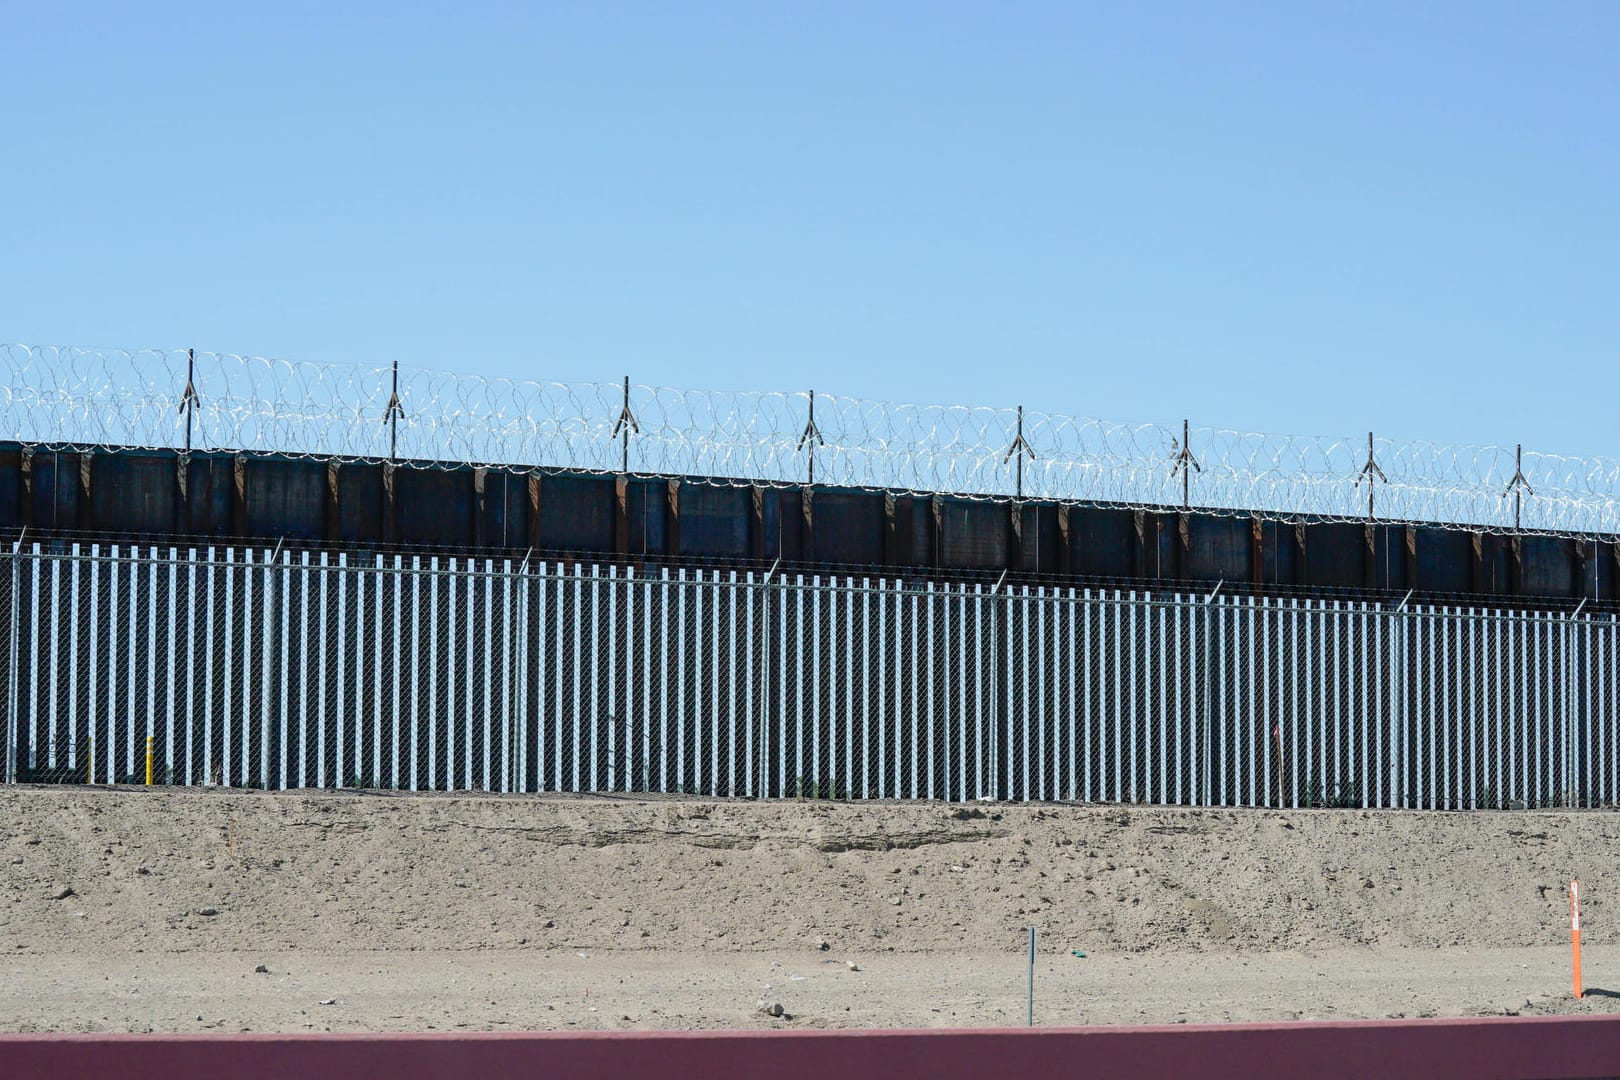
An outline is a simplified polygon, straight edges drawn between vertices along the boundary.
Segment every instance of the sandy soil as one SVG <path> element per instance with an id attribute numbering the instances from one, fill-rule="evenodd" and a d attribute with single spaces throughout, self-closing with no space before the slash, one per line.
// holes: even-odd
<path id="1" fill-rule="evenodd" d="M 0 791 L 0 1028 L 11 1030 L 220 1030 L 999 1025 L 1024 1022 L 1026 926 L 1039 929 L 1035 1019 L 1046 1024 L 1619 1011 L 1620 814 L 1208 811 L 1110 807 L 792 803 L 8 788 Z M 1569 996 L 1567 881 L 1582 879 L 1587 998 Z M 785 1018 L 761 1015 L 760 1001 L 781 1003 Z"/>

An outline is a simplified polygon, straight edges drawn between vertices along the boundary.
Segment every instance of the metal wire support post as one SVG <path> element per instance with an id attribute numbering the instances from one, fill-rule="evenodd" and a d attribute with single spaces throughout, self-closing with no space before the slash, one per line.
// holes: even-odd
<path id="1" fill-rule="evenodd" d="M 398 390 L 398 364 L 397 360 L 392 363 L 392 385 L 391 394 L 385 410 L 384 422 L 390 424 L 390 450 L 389 461 L 397 461 L 397 421 L 405 416 Z"/>
<path id="2" fill-rule="evenodd" d="M 193 419 L 195 410 L 200 403 L 194 380 L 194 349 L 187 349 L 187 379 L 178 411 L 186 416 L 185 452 L 189 453 L 192 448 Z"/>
<path id="3" fill-rule="evenodd" d="M 826 445 L 815 419 L 815 392 L 812 388 L 808 396 L 808 419 L 797 445 L 798 451 L 803 451 L 808 447 L 809 451 L 808 462 L 808 476 L 807 483 L 813 485 L 815 481 L 814 464 L 814 449 L 816 445 Z"/>
<path id="4" fill-rule="evenodd" d="M 611 436 L 621 438 L 622 445 L 621 462 L 621 473 L 628 473 L 628 443 L 632 433 L 639 434 L 639 426 L 630 406 L 630 378 L 626 374 L 623 379 L 623 391 L 621 411 L 612 428 Z"/>
<path id="5" fill-rule="evenodd" d="M 1515 453 L 1515 471 L 1503 493 L 1502 499 L 1511 493 L 1514 497 L 1514 528 L 1518 530 L 1521 526 L 1522 494 L 1528 494 L 1533 497 L 1535 493 L 1522 472 L 1522 444 L 1516 444 Z"/>
<path id="6" fill-rule="evenodd" d="M 1190 428 L 1188 419 L 1183 420 L 1183 433 L 1179 448 L 1173 456 L 1174 463 L 1171 475 L 1180 475 L 1182 479 L 1184 509 L 1190 508 L 1190 471 L 1202 471 L 1200 463 L 1190 450 Z"/>
<path id="7" fill-rule="evenodd" d="M 1023 405 L 1018 405 L 1016 415 L 1016 436 L 1003 457 L 1003 465 L 1016 456 L 1016 481 L 1015 494 L 1018 499 L 1022 498 L 1024 460 L 1026 455 L 1030 461 L 1036 460 L 1036 454 L 1025 438 L 1023 432 Z"/>
<path id="8" fill-rule="evenodd" d="M 1387 477 L 1374 459 L 1374 433 L 1369 432 L 1367 438 L 1367 459 L 1356 481 L 1358 487 L 1364 480 L 1368 486 L 1367 501 L 1367 519 L 1375 520 L 1374 504 L 1375 480 L 1387 484 Z"/>
<path id="9" fill-rule="evenodd" d="M 1033 1027 L 1033 992 L 1036 954 L 1037 946 L 1037 929 L 1031 926 L 1028 930 L 1028 964 L 1027 995 L 1027 1026 Z"/>

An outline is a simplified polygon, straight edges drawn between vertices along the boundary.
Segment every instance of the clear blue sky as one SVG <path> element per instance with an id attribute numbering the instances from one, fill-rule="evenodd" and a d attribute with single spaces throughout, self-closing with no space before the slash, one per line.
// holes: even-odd
<path id="1" fill-rule="evenodd" d="M 23 4 L 0 7 L 6 58 L 0 102 L 0 342 L 199 348 L 316 360 L 388 362 L 548 379 L 611 379 L 714 388 L 806 389 L 899 400 L 1015 404 L 1125 420 L 1179 420 L 1264 431 L 1382 434 L 1620 454 L 1620 3 L 762 4 Z"/>

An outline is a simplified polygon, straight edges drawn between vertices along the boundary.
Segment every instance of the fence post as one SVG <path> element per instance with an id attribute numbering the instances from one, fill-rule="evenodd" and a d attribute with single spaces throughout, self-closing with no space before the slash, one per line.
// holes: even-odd
<path id="1" fill-rule="evenodd" d="M 19 566 L 25 528 L 15 543 L 10 558 L 11 566 L 5 607 L 8 615 L 9 630 L 7 648 L 7 710 L 5 764 L 5 783 L 15 784 L 17 779 L 17 753 L 19 730 L 19 621 L 16 607 L 20 593 Z"/>
<path id="2" fill-rule="evenodd" d="M 1564 686 L 1562 717 L 1564 729 L 1564 751 L 1565 807 L 1572 808 L 1579 806 L 1576 785 L 1579 775 L 1576 753 L 1577 743 L 1577 707 L 1579 696 L 1574 656 L 1577 638 L 1575 627 L 1588 599 L 1583 596 L 1576 608 L 1564 621 L 1564 646 L 1563 650 Z"/>
<path id="3" fill-rule="evenodd" d="M 1392 692 L 1390 732 L 1390 783 L 1388 800 L 1390 808 L 1404 808 L 1405 788 L 1402 778 L 1404 767 L 1401 750 L 1407 725 L 1406 716 L 1407 639 L 1410 616 L 1405 609 L 1415 590 L 1409 589 L 1395 610 L 1391 625 L 1392 667 L 1395 677 L 1391 680 Z"/>
<path id="4" fill-rule="evenodd" d="M 1203 607 L 1202 661 L 1200 665 L 1200 673 L 1203 684 L 1203 722 L 1200 743 L 1200 790 L 1201 806 L 1213 806 L 1213 701 L 1215 680 L 1211 672 L 1211 647 L 1212 629 L 1211 622 L 1213 606 L 1224 584 L 1224 577 L 1206 598 Z"/>
<path id="5" fill-rule="evenodd" d="M 757 666 L 761 674 L 761 684 L 758 702 L 758 799 L 770 798 L 771 711 L 770 704 L 773 690 L 770 665 L 772 653 L 771 635 L 773 624 L 771 598 L 781 590 L 770 588 L 781 561 L 778 556 L 760 583 L 761 627 L 757 639 L 761 654 Z"/>
<path id="6" fill-rule="evenodd" d="M 978 772 L 980 779 L 977 796 L 980 800 L 999 797 L 1001 776 L 1001 758 L 1000 749 L 1005 735 L 1001 723 L 1001 698 L 1003 686 L 1002 676 L 1008 665 L 997 662 L 991 664 L 988 726 L 980 730 L 979 751 L 982 760 L 988 758 L 988 769 L 981 768 Z M 988 597 L 990 625 L 988 640 L 994 643 L 999 653 L 1001 642 L 1001 629 L 1005 622 L 1000 616 L 1002 596 L 1001 591 L 1007 571 L 1003 569 Z M 990 787 L 988 795 L 982 778 L 987 771 L 990 777 Z M 975 642 L 978 657 L 983 656 L 983 642 Z M 1009 725 L 1011 717 L 1010 700 L 1007 711 Z"/>

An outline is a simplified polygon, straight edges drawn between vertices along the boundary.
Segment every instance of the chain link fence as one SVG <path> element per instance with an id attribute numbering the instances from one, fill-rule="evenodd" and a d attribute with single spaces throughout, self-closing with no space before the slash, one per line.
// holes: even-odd
<path id="1" fill-rule="evenodd" d="M 1620 804 L 1620 623 L 1612 616 L 1093 589 L 1016 587 L 441 557 L 55 543 L 14 547 L 0 561 L 0 609 L 9 627 L 0 677 L 7 727 L 6 774 L 12 781 L 519 792 L 641 792 L 777 798 L 1079 801 L 1213 806 L 1486 808 Z"/>

